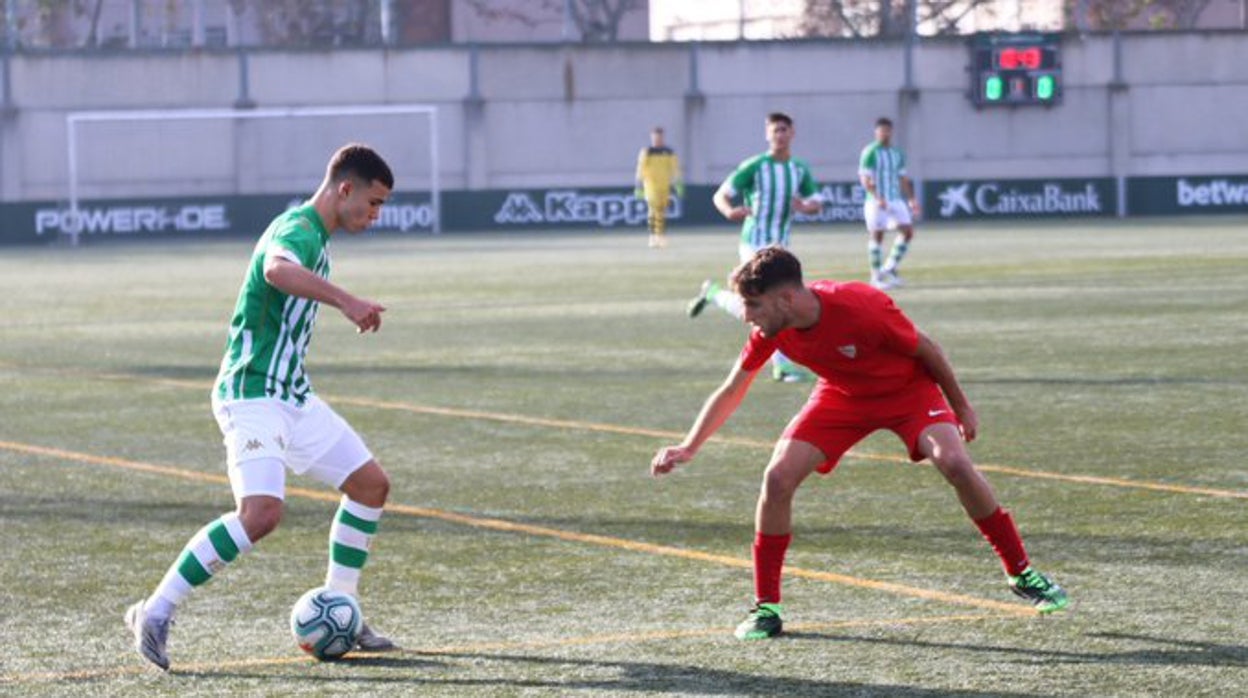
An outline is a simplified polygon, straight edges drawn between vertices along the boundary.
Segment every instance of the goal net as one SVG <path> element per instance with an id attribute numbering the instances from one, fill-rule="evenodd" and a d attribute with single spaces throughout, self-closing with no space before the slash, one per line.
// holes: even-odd
<path id="1" fill-rule="evenodd" d="M 300 107 L 237 109 L 164 109 L 72 112 L 66 115 L 68 170 L 68 207 L 54 211 L 39 211 L 36 222 L 39 234 L 60 236 L 75 246 L 85 236 L 109 236 L 223 232 L 259 234 L 272 217 L 311 195 L 320 181 L 331 152 L 347 142 L 365 142 L 384 156 L 395 173 L 396 186 L 374 229 L 441 233 L 437 107 L 428 104 L 392 104 L 342 107 Z"/>

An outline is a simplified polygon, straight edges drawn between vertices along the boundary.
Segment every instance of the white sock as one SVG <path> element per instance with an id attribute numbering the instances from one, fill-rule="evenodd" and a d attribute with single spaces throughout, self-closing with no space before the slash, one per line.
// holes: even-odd
<path id="1" fill-rule="evenodd" d="M 145 604 L 145 610 L 155 617 L 171 617 L 176 607 L 190 592 L 194 587 L 204 584 L 238 556 L 247 552 L 252 548 L 252 544 L 244 529 L 236 512 L 230 512 L 204 526 L 187 543 L 177 561 L 171 566 L 162 580 Z"/>
<path id="2" fill-rule="evenodd" d="M 355 502 L 344 496 L 333 522 L 330 533 L 330 556 L 326 582 L 326 586 L 358 597 L 358 585 L 361 571 L 367 559 L 370 545 L 383 511 L 382 508 L 369 507 Z"/>
<path id="3" fill-rule="evenodd" d="M 743 318 L 744 311 L 742 299 L 737 294 L 725 289 L 721 289 L 713 294 L 712 301 L 726 312 L 739 320 Z"/>

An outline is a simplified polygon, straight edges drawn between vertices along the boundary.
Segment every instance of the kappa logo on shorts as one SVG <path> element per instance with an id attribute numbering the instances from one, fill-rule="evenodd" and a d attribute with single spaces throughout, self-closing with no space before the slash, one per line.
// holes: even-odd
<path id="1" fill-rule="evenodd" d="M 249 439 L 242 450 L 245 452 L 259 450 L 263 448 L 263 445 L 260 440 L 256 439 Z"/>
<path id="2" fill-rule="evenodd" d="M 838 347 L 838 351 L 842 354 L 848 358 L 852 359 L 856 358 L 856 345 L 851 344 Z"/>
<path id="3" fill-rule="evenodd" d="M 280 450 L 285 450 L 286 448 L 283 437 L 280 435 L 276 435 L 275 440 Z"/>

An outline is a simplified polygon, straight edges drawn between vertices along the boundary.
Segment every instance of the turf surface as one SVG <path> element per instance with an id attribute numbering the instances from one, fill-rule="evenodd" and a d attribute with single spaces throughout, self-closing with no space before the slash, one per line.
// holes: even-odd
<path id="1" fill-rule="evenodd" d="M 948 351 L 982 417 L 981 436 L 971 451 L 1016 517 L 1036 563 L 1072 592 L 1071 612 L 1039 619 L 1007 593 L 994 557 L 932 468 L 903 464 L 901 446 L 890 433 L 872 436 L 831 477 L 813 479 L 799 492 L 786 588 L 788 636 L 764 643 L 738 644 L 730 631 L 747 609 L 752 508 L 770 442 L 804 399 L 805 387 L 758 381 L 740 412 L 690 466 L 659 482 L 646 475 L 652 452 L 676 438 L 736 357 L 744 330 L 714 309 L 692 322 L 683 305 L 704 277 L 722 276 L 736 259 L 730 231 L 675 231 L 668 251 L 647 250 L 643 234 L 599 233 L 335 241 L 335 281 L 389 306 L 381 333 L 359 337 L 333 309 L 323 309 L 309 367 L 316 388 L 361 432 L 393 478 L 392 502 L 365 573 L 362 603 L 373 624 L 402 642 L 405 652 L 319 665 L 303 659 L 285 627 L 290 604 L 322 579 L 332 506 L 316 482 L 293 476 L 286 518 L 276 533 L 187 601 L 171 634 L 172 675 L 150 672 L 134 653 L 120 619 L 126 604 L 149 592 L 194 530 L 232 506 L 207 397 L 250 243 L 121 243 L 73 249 L 0 249 L 0 519 L 7 546 L 0 563 L 9 651 L 0 656 L 0 691 L 26 695 L 414 694 L 429 695 L 870 695 L 911 697 L 1002 695 L 1237 695 L 1248 685 L 1248 615 L 1241 586 L 1248 563 L 1248 242 L 1242 218 L 1137 222 L 928 226 L 914 246 L 897 302 Z M 861 278 L 866 255 L 861 233 L 797 230 L 797 247 L 811 277 Z"/>

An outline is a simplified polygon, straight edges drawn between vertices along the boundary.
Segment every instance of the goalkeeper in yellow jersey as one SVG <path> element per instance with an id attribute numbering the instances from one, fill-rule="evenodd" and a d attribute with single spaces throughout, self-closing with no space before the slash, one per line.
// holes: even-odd
<path id="1" fill-rule="evenodd" d="M 665 230 L 667 209 L 670 201 L 670 192 L 674 188 L 678 197 L 684 196 L 684 185 L 681 179 L 679 161 L 674 151 L 665 145 L 663 128 L 655 126 L 650 135 L 650 146 L 641 150 L 638 156 L 635 195 L 639 198 L 644 198 L 648 205 L 649 246 L 661 248 L 666 246 Z"/>

